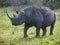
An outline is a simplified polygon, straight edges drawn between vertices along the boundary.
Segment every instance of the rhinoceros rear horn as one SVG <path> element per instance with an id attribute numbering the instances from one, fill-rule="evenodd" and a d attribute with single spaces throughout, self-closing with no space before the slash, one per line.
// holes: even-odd
<path id="1" fill-rule="evenodd" d="M 13 14 L 14 17 L 17 17 L 15 16 L 17 15 Z"/>
<path id="2" fill-rule="evenodd" d="M 12 20 L 12 19 L 7 12 L 7 11 L 6 9 L 6 13 L 9 19 Z"/>

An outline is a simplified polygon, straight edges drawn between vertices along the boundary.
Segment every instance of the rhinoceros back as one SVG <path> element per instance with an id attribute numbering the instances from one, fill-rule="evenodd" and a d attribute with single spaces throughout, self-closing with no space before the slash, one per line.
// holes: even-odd
<path id="1" fill-rule="evenodd" d="M 50 25 L 55 22 L 56 18 L 56 16 L 54 12 L 55 11 L 53 11 L 50 9 L 46 7 L 41 7 L 40 10 L 42 14 L 44 19 L 43 24 L 43 26 L 47 26 Z"/>

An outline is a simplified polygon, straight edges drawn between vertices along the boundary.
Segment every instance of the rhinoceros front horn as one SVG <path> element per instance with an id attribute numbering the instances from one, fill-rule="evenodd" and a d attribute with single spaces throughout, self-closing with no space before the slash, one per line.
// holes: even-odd
<path id="1" fill-rule="evenodd" d="M 12 20 L 12 19 L 7 12 L 7 11 L 6 9 L 6 13 L 9 19 Z"/>

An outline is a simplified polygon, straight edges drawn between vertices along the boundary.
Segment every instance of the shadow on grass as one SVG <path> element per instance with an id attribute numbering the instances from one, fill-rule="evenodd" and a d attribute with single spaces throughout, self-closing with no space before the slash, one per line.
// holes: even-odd
<path id="1" fill-rule="evenodd" d="M 21 43 L 30 42 L 36 40 L 41 40 L 45 38 L 46 38 L 46 36 L 42 36 L 40 37 L 29 37 L 25 38 L 23 37 L 16 39 L 15 39 L 10 43 L 15 44 Z"/>
<path id="2" fill-rule="evenodd" d="M 37 37 L 39 38 L 33 37 L 28 37 L 26 38 L 22 37 L 24 38 L 14 39 L 15 40 L 11 41 L 11 44 L 16 44 L 25 42 L 24 43 L 26 42 L 30 42 L 36 39 L 39 39 L 43 37 Z"/>

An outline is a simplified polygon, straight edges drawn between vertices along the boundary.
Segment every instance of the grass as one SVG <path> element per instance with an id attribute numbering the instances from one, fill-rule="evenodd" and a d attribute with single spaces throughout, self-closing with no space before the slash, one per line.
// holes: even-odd
<path id="1" fill-rule="evenodd" d="M 9 15 L 13 17 L 12 14 L 15 12 L 11 11 L 14 9 L 11 7 L 8 7 L 4 8 L 0 8 L 0 45 L 60 45 L 60 19 L 59 21 L 60 17 L 59 14 L 60 10 L 55 10 L 55 11 L 57 15 L 56 18 L 57 16 L 57 18 L 54 30 L 54 35 L 50 36 L 49 34 L 50 30 L 49 31 L 50 27 L 47 28 L 47 31 L 46 36 L 42 37 L 44 36 L 41 36 L 38 38 L 35 37 L 36 31 L 35 27 L 30 28 L 28 31 L 28 37 L 27 38 L 23 38 L 23 33 L 24 29 L 23 31 L 24 27 L 24 24 L 23 24 L 19 26 L 14 26 L 12 25 L 10 20 L 9 20 L 4 11 L 5 9 L 9 9 L 8 10 Z M 23 10 L 21 9 L 25 8 L 25 6 L 21 6 L 20 9 Z M 40 30 L 40 35 L 42 35 L 42 30 Z"/>

